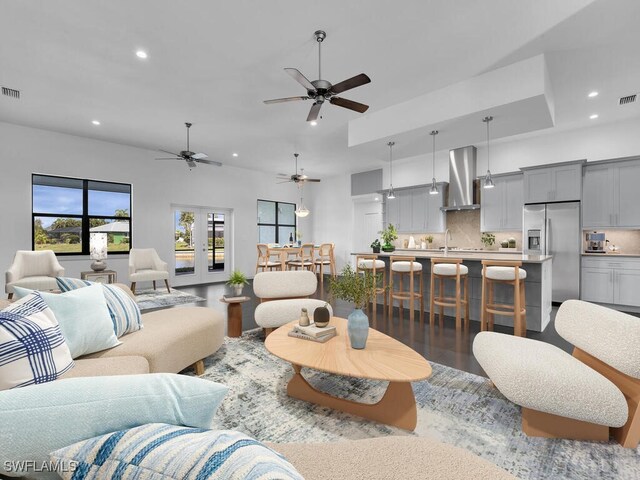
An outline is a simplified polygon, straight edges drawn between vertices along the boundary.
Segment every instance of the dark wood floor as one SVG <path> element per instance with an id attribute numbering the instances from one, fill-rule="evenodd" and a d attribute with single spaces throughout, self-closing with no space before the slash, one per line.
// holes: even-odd
<path id="1" fill-rule="evenodd" d="M 437 319 L 434 327 L 430 328 L 428 313 L 425 313 L 424 322 L 420 324 L 419 313 L 415 312 L 416 317 L 412 329 L 408 319 L 408 309 L 404 310 L 403 320 L 400 320 L 399 311 L 395 308 L 391 320 L 383 311 L 383 306 L 379 305 L 374 315 L 372 311 L 368 312 L 371 326 L 401 341 L 421 354 L 428 360 L 479 375 L 485 375 L 472 353 L 473 338 L 480 330 L 480 323 L 472 320 L 468 329 L 456 331 L 454 318 L 446 317 L 441 325 Z M 208 306 L 217 310 L 224 310 L 219 300 L 225 292 L 225 284 L 210 284 L 178 288 L 181 290 L 205 298 L 199 305 Z M 568 352 L 572 351 L 572 346 L 557 334 L 554 324 L 557 307 L 554 306 L 551 321 L 543 333 L 528 331 L 527 337 L 553 344 Z M 259 301 L 253 296 L 251 286 L 247 286 L 244 293 L 252 297 L 252 301 L 243 304 L 243 330 L 257 327 L 253 319 L 253 313 Z M 352 312 L 352 307 L 344 301 L 332 302 L 335 316 L 347 317 Z M 328 299 L 326 289 L 328 282 L 324 282 L 324 291 L 317 290 L 316 298 Z M 512 328 L 496 326 L 495 331 L 512 334 Z"/>

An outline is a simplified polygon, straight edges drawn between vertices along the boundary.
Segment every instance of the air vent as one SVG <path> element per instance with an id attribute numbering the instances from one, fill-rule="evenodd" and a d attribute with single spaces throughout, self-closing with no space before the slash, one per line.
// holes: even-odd
<path id="1" fill-rule="evenodd" d="M 619 98 L 619 105 L 624 105 L 635 102 L 637 98 L 637 94 L 627 96 Z"/>
<path id="2" fill-rule="evenodd" d="M 18 90 L 13 89 L 5 87 L 1 87 L 2 92 L 2 96 L 3 95 L 18 99 L 20 98 L 20 91 Z"/>

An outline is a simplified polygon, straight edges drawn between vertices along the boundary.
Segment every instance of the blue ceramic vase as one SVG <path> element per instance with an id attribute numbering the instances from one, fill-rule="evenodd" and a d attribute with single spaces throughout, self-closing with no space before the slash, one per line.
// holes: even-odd
<path id="1" fill-rule="evenodd" d="M 369 321 L 367 316 L 362 309 L 354 309 L 352 313 L 348 317 L 348 322 L 347 326 L 348 334 L 352 348 L 357 349 L 364 349 L 367 341 L 369 329 Z"/>

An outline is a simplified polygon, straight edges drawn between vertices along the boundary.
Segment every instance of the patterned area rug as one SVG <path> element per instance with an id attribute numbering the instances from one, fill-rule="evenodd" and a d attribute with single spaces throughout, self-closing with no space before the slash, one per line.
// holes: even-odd
<path id="1" fill-rule="evenodd" d="M 520 409 L 504 398 L 485 378 L 433 363 L 433 375 L 428 381 L 416 382 L 413 386 L 418 405 L 418 424 L 414 433 L 376 423 L 288 397 L 284 389 L 293 371 L 289 364 L 268 353 L 257 331 L 251 331 L 236 339 L 225 338 L 225 345 L 214 355 L 206 359 L 205 378 L 230 386 L 230 392 L 216 415 L 219 428 L 239 430 L 263 441 L 282 442 L 326 442 L 394 435 L 427 437 L 464 448 L 503 468 L 521 479 L 640 479 L 640 450 L 625 449 L 612 442 L 583 442 L 526 437 L 521 431 Z M 303 369 L 303 374 L 315 387 L 335 395 L 366 402 L 376 402 L 384 393 L 385 383 L 330 375 Z"/>
<path id="2" fill-rule="evenodd" d="M 205 300 L 204 298 L 177 290 L 171 289 L 171 293 L 168 293 L 164 287 L 154 290 L 152 289 L 136 292 L 136 301 L 138 304 L 141 311 L 191 303 Z"/>

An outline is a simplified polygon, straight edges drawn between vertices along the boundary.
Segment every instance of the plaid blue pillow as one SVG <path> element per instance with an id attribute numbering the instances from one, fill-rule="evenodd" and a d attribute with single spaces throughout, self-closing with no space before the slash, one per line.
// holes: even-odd
<path id="1" fill-rule="evenodd" d="M 124 335 L 142 329 L 142 325 L 141 312 L 136 302 L 122 289 L 114 285 L 104 284 L 100 284 L 103 288 L 104 297 L 105 297 L 114 328 L 116 336 L 120 337 Z M 57 277 L 57 282 L 61 291 L 65 292 L 88 286 L 94 284 L 95 282 L 72 278 L 64 277 Z"/>
<path id="2" fill-rule="evenodd" d="M 74 365 L 70 352 L 54 314 L 38 293 L 34 292 L 19 300 L 0 312 L 0 390 L 54 381 Z"/>
<path id="3" fill-rule="evenodd" d="M 216 431 L 155 423 L 111 433 L 80 442 L 53 452 L 50 456 L 58 466 L 58 473 L 65 479 L 82 480 L 112 478 L 131 478 L 161 480 L 208 480 L 219 479 L 302 480 L 304 479 L 284 457 L 257 441 L 241 433 L 233 431 Z"/>

